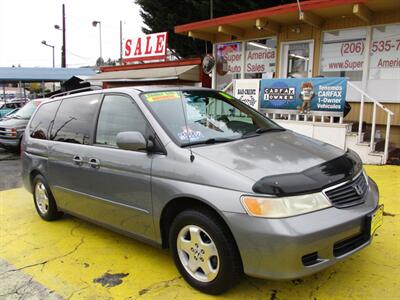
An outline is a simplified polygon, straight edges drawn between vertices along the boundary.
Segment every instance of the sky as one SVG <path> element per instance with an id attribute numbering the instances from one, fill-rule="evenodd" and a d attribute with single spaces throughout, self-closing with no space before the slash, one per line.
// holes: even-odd
<path id="1" fill-rule="evenodd" d="M 94 65 L 100 54 L 99 27 L 93 27 L 92 20 L 100 21 L 102 30 L 102 47 L 103 59 L 118 59 L 120 51 L 120 20 L 123 21 L 123 37 L 144 35 L 141 29 L 144 25 L 139 14 L 140 7 L 132 0 L 0 0 L 0 67 L 11 67 L 12 65 L 24 67 L 52 67 L 52 48 L 40 44 L 44 40 L 49 44 L 55 46 L 55 67 L 61 67 L 62 31 L 54 29 L 54 24 L 62 25 L 62 4 L 65 3 L 66 19 L 66 51 L 67 67 L 76 67 Z"/>

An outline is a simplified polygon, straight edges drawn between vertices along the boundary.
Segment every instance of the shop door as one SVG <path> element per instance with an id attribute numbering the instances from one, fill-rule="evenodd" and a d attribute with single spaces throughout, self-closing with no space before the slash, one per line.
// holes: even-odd
<path id="1" fill-rule="evenodd" d="M 313 41 L 301 41 L 297 42 L 290 42 L 281 44 L 281 66 L 280 77 L 285 78 L 293 78 L 312 77 L 313 55 Z"/>

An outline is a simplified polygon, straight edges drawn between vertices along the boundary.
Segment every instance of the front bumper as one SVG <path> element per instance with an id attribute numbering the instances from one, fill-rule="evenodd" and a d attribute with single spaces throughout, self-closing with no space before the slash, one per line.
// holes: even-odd
<path id="1" fill-rule="evenodd" d="M 368 190 L 364 204 L 342 209 L 333 207 L 319 211 L 289 218 L 275 219 L 270 219 L 251 217 L 246 214 L 232 213 L 224 213 L 238 246 L 242 259 L 245 273 L 255 277 L 275 279 L 292 279 L 302 277 L 319 271 L 365 247 L 371 243 L 369 232 L 368 216 L 377 209 L 379 195 L 376 184 L 370 179 Z"/>

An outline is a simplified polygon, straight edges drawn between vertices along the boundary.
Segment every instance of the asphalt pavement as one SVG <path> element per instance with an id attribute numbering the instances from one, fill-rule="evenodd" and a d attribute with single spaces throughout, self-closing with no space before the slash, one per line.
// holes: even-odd
<path id="1" fill-rule="evenodd" d="M 15 188 L 22 186 L 21 171 L 21 163 L 19 154 L 15 152 L 10 152 L 5 149 L 0 147 L 0 191 L 3 190 Z"/>
<path id="2" fill-rule="evenodd" d="M 256 279 L 245 276 L 241 283 L 233 289 L 218 297 L 209 296 L 192 289 L 179 274 L 168 251 L 155 248 L 87 222 L 67 215 L 56 222 L 45 222 L 37 215 L 32 199 L 32 195 L 23 188 L 12 189 L 0 192 L 0 299 L 72 299 L 184 299 L 199 300 L 286 299 L 290 300 L 307 299 L 374 299 L 400 299 L 400 203 L 397 198 L 400 187 L 400 166 L 365 166 L 366 173 L 373 178 L 379 186 L 381 203 L 385 205 L 383 225 L 376 231 L 371 245 L 349 257 L 326 269 L 313 275 L 295 280 L 277 281 Z"/>

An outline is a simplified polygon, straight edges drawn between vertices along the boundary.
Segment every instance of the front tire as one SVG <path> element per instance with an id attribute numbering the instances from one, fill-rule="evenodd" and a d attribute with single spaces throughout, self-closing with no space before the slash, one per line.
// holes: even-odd
<path id="1" fill-rule="evenodd" d="M 171 226 L 169 237 L 170 248 L 177 268 L 181 274 L 190 285 L 204 293 L 217 295 L 222 293 L 234 286 L 240 281 L 243 273 L 242 263 L 235 243 L 231 234 L 226 226 L 214 213 L 207 210 L 185 210 L 178 215 L 174 220 Z"/>
<path id="2" fill-rule="evenodd" d="M 33 195 L 35 207 L 39 216 L 43 219 L 47 221 L 51 221 L 59 219 L 63 216 L 62 212 L 58 211 L 57 206 L 55 200 L 45 179 L 42 175 L 37 175 L 33 180 Z"/>

